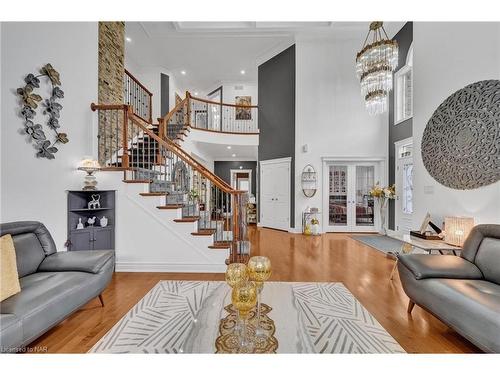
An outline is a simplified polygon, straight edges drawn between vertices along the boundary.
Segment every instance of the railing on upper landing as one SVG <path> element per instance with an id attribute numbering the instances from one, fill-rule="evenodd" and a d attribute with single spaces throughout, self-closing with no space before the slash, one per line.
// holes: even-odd
<path id="1" fill-rule="evenodd" d="M 259 133 L 258 124 L 258 106 L 220 103 L 200 98 L 194 97 L 188 92 L 186 92 L 186 97 L 173 108 L 166 116 L 159 120 L 161 130 L 160 134 L 164 134 L 169 139 L 175 140 L 180 132 L 184 129 L 188 127 L 201 130 L 221 133 L 254 135 Z"/>

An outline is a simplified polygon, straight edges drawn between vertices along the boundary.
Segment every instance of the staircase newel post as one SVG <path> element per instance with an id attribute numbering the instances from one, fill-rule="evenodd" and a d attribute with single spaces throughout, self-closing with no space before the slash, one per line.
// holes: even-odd
<path id="1" fill-rule="evenodd" d="M 164 139 L 166 138 L 165 123 L 165 118 L 158 118 L 159 124 L 158 133 L 158 137 L 159 135 L 160 139 Z M 161 149 L 160 145 L 159 144 L 158 147 L 156 158 L 156 162 L 160 164 L 161 162 L 162 164 Z"/>
<path id="2" fill-rule="evenodd" d="M 239 235 L 239 221 L 238 223 L 239 209 L 238 198 L 239 198 L 238 194 L 233 192 L 232 195 L 232 211 L 233 219 L 233 239 L 232 237 L 233 243 L 240 240 Z M 232 246 L 231 245 L 231 250 L 234 254 L 230 254 L 230 259 L 234 259 L 236 255 L 237 255 L 235 250 L 237 250 Z"/>
<path id="3" fill-rule="evenodd" d="M 186 98 L 187 110 L 187 114 L 186 125 L 189 126 L 190 126 L 191 116 L 191 96 L 189 92 L 190 91 L 186 91 Z"/>
<path id="4" fill-rule="evenodd" d="M 127 105 L 124 105 L 123 110 L 124 114 L 123 115 L 122 140 L 122 148 L 123 152 L 122 157 L 122 163 L 121 163 L 123 168 L 128 168 L 129 166 L 128 143 L 128 131 L 129 117 L 131 110 L 131 106 Z"/>

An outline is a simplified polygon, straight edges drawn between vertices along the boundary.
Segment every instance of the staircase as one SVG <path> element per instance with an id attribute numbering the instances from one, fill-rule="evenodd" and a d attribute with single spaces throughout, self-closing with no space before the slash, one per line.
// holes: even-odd
<path id="1" fill-rule="evenodd" d="M 168 218 L 179 225 L 191 224 L 193 229 L 190 236 L 209 238 L 207 251 L 229 250 L 226 264 L 234 262 L 246 262 L 249 254 L 238 253 L 238 242 L 247 239 L 246 217 L 244 209 L 248 199 L 247 193 L 235 190 L 182 149 L 182 143 L 190 131 L 189 122 L 191 117 L 189 101 L 189 92 L 186 98 L 164 117 L 159 119 L 154 125 L 143 108 L 140 114 L 136 113 L 132 104 L 92 104 L 91 109 L 98 112 L 99 130 L 99 159 L 104 171 L 123 173 L 122 183 L 138 185 L 137 193 L 146 205 L 154 204 L 159 211 L 173 211 Z"/>

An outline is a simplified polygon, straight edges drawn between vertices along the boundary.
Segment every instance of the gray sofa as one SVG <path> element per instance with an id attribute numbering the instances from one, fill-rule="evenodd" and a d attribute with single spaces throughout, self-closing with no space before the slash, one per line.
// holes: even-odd
<path id="1" fill-rule="evenodd" d="M 487 352 L 500 353 L 500 225 L 478 225 L 473 229 L 465 242 L 460 256 L 442 255 L 407 254 L 398 256 L 398 269 L 403 288 L 410 299 L 407 312 L 411 313 L 415 303 L 428 311 L 480 348 Z"/>
<path id="2" fill-rule="evenodd" d="M 20 350 L 52 327 L 56 325 L 98 295 L 103 305 L 101 294 L 110 281 L 114 270 L 114 250 L 102 250 L 70 252 L 57 252 L 53 238 L 43 224 L 35 221 L 23 221 L 0 224 L 0 236 L 7 234 L 12 235 L 16 252 L 17 266 L 21 288 L 21 292 L 0 302 L 0 352 L 15 352 Z"/>

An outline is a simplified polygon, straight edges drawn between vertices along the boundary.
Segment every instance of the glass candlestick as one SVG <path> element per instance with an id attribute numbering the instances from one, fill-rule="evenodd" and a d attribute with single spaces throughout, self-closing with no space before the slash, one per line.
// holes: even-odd
<path id="1" fill-rule="evenodd" d="M 243 323 L 242 333 L 240 337 L 240 350 L 243 352 L 252 352 L 254 349 L 254 343 L 249 336 L 248 329 L 248 321 L 249 311 L 256 305 L 257 297 L 257 291 L 255 283 L 250 281 L 238 284 L 233 288 L 231 297 L 234 308 L 238 310 Z"/>
<path id="2" fill-rule="evenodd" d="M 247 282 L 249 279 L 248 270 L 246 265 L 242 263 L 232 263 L 228 265 L 225 275 L 225 279 L 228 285 L 232 288 L 240 284 Z M 234 333 L 240 337 L 242 328 L 241 325 L 241 321 L 239 312 L 236 308 L 236 321 L 234 329 Z"/>
<path id="3" fill-rule="evenodd" d="M 260 323 L 261 317 L 260 307 L 261 303 L 261 294 L 264 286 L 264 282 L 268 280 L 271 275 L 271 263 L 268 257 L 261 256 L 254 256 L 249 259 L 247 267 L 251 281 L 252 280 L 256 282 L 258 295 L 257 298 L 257 321 L 256 325 L 255 332 L 256 337 L 261 338 L 265 337 L 266 335 L 265 331 L 261 327 Z"/>

